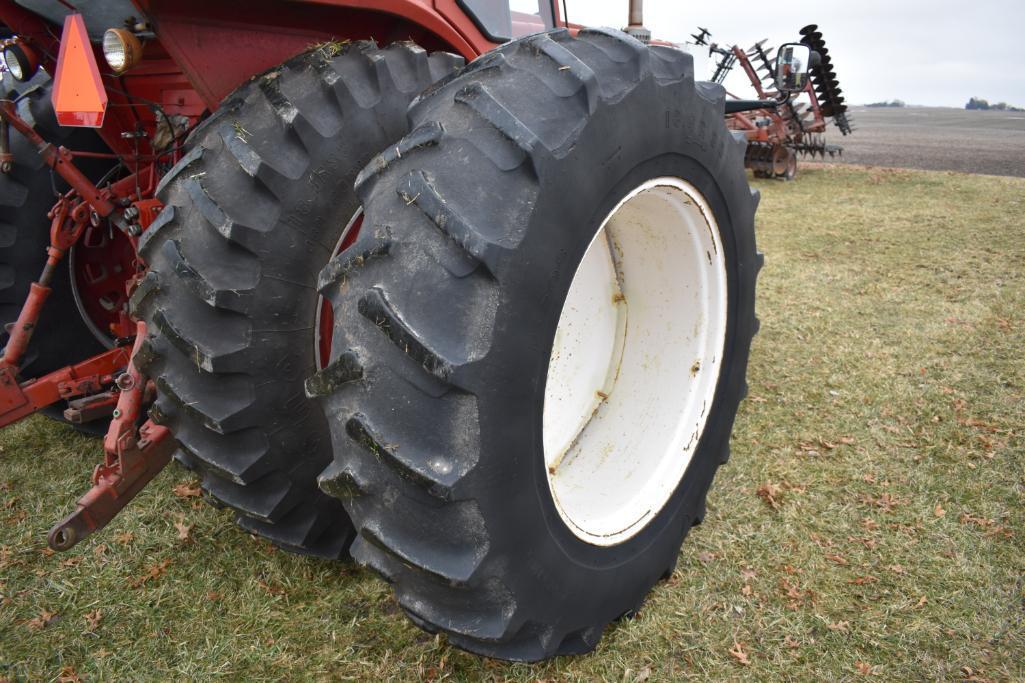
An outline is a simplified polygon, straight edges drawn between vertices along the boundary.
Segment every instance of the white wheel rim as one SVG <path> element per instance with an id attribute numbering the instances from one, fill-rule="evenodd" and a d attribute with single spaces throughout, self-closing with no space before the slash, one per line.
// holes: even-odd
<path id="1" fill-rule="evenodd" d="M 727 320 L 727 280 L 724 254 L 715 217 L 698 189 L 680 178 L 661 177 L 646 182 L 629 193 L 604 220 L 577 269 L 561 313 L 547 374 L 543 418 L 543 441 L 548 484 L 559 515 L 577 537 L 593 545 L 610 546 L 632 538 L 658 514 L 680 482 L 695 452 L 712 405 L 721 367 Z"/>

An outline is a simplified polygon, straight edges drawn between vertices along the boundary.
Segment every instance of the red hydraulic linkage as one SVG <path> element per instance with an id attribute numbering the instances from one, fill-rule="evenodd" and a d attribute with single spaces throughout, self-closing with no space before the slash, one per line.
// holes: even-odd
<path id="1" fill-rule="evenodd" d="M 120 226 L 126 222 L 109 198 L 83 175 L 73 162 L 73 154 L 64 147 L 56 148 L 45 140 L 27 123 L 18 116 L 14 103 L 9 100 L 0 100 L 0 157 L 9 152 L 9 128 L 13 127 L 35 145 L 44 161 L 65 179 L 72 188 L 68 194 L 60 198 L 48 217 L 52 220 L 47 261 L 38 282 L 32 283 L 25 303 L 15 323 L 10 327 L 8 340 L 0 366 L 0 426 L 6 426 L 56 401 L 99 391 L 117 369 L 125 367 L 128 359 L 124 349 L 115 349 L 77 365 L 64 368 L 44 377 L 21 385 L 17 380 L 19 366 L 51 290 L 49 286 L 60 262 L 82 234 L 88 222 L 108 217 Z M 74 204 L 75 195 L 83 199 Z"/>
<path id="2" fill-rule="evenodd" d="M 150 383 L 134 365 L 124 348 L 117 348 L 79 364 L 20 385 L 17 380 L 19 365 L 51 290 L 49 286 L 60 261 L 81 236 L 87 224 L 97 225 L 105 217 L 130 236 L 136 237 L 139 229 L 130 225 L 112 200 L 114 192 L 97 188 L 74 164 L 74 153 L 63 147 L 55 148 L 19 117 L 11 100 L 0 100 L 0 165 L 8 151 L 9 127 L 13 127 L 36 146 L 41 158 L 73 188 L 59 200 L 49 215 L 52 221 L 47 262 L 37 283 L 33 283 L 17 321 L 12 325 L 4 355 L 0 362 L 0 427 L 62 398 L 89 396 L 69 411 L 81 418 L 108 409 L 116 394 L 112 391 L 101 393 L 104 386 L 116 385 L 118 392 L 113 417 L 104 444 L 104 462 L 96 467 L 92 477 L 93 487 L 79 500 L 75 511 L 51 529 L 47 542 L 53 550 L 67 550 L 98 529 L 103 528 L 169 462 L 177 444 L 167 429 L 148 421 L 137 429 Z M 146 324 L 137 322 L 133 358 L 145 339 Z M 137 201 L 137 210 L 157 211 L 155 203 Z M 113 373 L 122 368 L 126 370 L 115 378 Z"/>
<path id="3" fill-rule="evenodd" d="M 177 446 L 168 429 L 148 421 L 136 431 L 136 424 L 142 413 L 144 396 L 147 392 L 147 379 L 130 362 L 127 371 L 117 379 L 120 394 L 114 416 L 104 442 L 104 463 L 96 467 L 92 479 L 94 485 L 78 502 L 75 511 L 52 528 L 47 537 L 48 544 L 53 550 L 66 551 L 92 533 L 106 526 L 169 462 Z M 133 355 L 138 352 L 145 339 L 146 324 L 139 321 Z"/>
<path id="4" fill-rule="evenodd" d="M 0 361 L 0 428 L 7 426 L 41 409 L 63 400 L 96 394 L 114 382 L 116 372 L 128 365 L 130 353 L 128 347 L 117 347 L 80 363 L 57 370 L 40 378 L 18 384 L 14 370 L 6 361 Z M 88 421 L 86 413 L 78 421 Z M 92 410 L 97 410 L 99 406 L 91 405 Z"/>

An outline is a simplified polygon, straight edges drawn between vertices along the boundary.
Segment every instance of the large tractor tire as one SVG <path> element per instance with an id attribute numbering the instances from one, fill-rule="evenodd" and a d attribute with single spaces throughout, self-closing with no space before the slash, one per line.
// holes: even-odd
<path id="1" fill-rule="evenodd" d="M 68 186 L 47 167 L 31 143 L 12 128 L 11 146 L 15 161 L 10 173 L 0 173 L 0 348 L 6 343 L 6 325 L 16 320 L 28 293 L 30 284 L 39 278 L 47 258 L 50 224 L 47 214 L 57 200 L 54 191 L 67 192 Z M 37 378 L 61 367 L 81 361 L 103 350 L 101 342 L 90 330 L 75 301 L 66 258 L 60 265 L 52 284 L 53 293 L 48 298 L 20 369 L 20 377 L 24 379 Z M 89 129 L 59 127 L 51 103 L 52 82 L 47 74 L 41 73 L 27 83 L 19 83 L 5 73 L 3 79 L 3 96 L 17 101 L 20 115 L 35 126 L 37 132 L 50 142 L 80 151 L 106 151 L 100 138 Z M 86 160 L 80 167 L 95 181 L 99 181 L 110 161 Z M 55 406 L 47 414 L 58 418 L 61 413 L 61 407 Z"/>
<path id="2" fill-rule="evenodd" d="M 307 392 L 322 399 L 331 426 L 336 460 L 320 477 L 320 487 L 344 502 L 359 533 L 351 554 L 392 583 L 399 603 L 414 622 L 465 649 L 488 656 L 527 661 L 592 650 L 611 621 L 637 610 L 653 585 L 673 570 L 683 537 L 704 516 L 706 492 L 719 465 L 725 461 L 756 322 L 753 298 L 761 257 L 756 251 L 753 222 L 757 199 L 745 180 L 744 145 L 725 130 L 723 88 L 693 81 L 692 57 L 671 48 L 647 46 L 618 31 L 584 30 L 575 38 L 564 30 L 535 35 L 501 46 L 421 97 L 411 110 L 413 132 L 374 159 L 356 182 L 367 216 L 359 239 L 321 272 L 321 291 L 335 306 L 332 363 L 308 381 Z"/>
<path id="3" fill-rule="evenodd" d="M 358 171 L 374 155 L 408 131 L 406 111 L 411 100 L 426 87 L 463 64 L 461 58 L 442 53 L 430 55 L 409 42 L 379 48 L 370 41 L 345 45 L 328 44 L 301 55 L 241 86 L 189 139 L 187 155 L 162 181 L 157 193 L 166 207 L 139 243 L 150 272 L 132 297 L 135 314 L 148 323 L 148 338 L 138 363 L 157 382 L 158 394 L 152 418 L 169 426 L 180 444 L 184 462 L 201 470 L 203 487 L 216 500 L 236 510 L 241 526 L 293 551 L 332 558 L 345 557 L 354 532 L 341 503 L 319 491 L 315 478 L 332 458 L 328 426 L 319 406 L 304 395 L 304 380 L 317 370 L 320 300 L 316 288 L 318 272 L 338 250 L 346 230 L 361 208 L 352 186 Z"/>

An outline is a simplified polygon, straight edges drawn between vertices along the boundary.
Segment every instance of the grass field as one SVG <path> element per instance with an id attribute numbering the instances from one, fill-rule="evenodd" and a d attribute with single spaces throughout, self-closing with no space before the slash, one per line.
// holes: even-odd
<path id="1" fill-rule="evenodd" d="M 678 679 L 841 680 L 1025 680 L 1025 179 L 839 167 L 805 168 L 797 183 L 760 182 L 759 242 L 767 257 L 758 292 L 762 328 L 752 355 L 750 390 L 734 434 L 733 456 L 710 495 L 707 521 L 687 538 L 675 576 L 656 588 L 638 617 L 610 627 L 595 654 L 530 666 L 482 660 L 451 648 L 407 623 L 382 582 L 363 570 L 290 556 L 235 529 L 229 515 L 199 501 L 189 473 L 171 466 L 103 533 L 64 556 L 44 551 L 46 530 L 80 496 L 101 445 L 42 418 L 27 421 L 0 434 L 0 679 L 27 680 L 348 680 L 605 680 L 634 682 Z"/>

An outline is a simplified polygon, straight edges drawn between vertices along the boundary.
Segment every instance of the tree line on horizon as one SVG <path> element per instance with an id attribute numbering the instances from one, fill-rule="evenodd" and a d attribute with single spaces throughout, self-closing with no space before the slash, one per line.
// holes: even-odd
<path id="1" fill-rule="evenodd" d="M 1025 109 L 1009 105 L 1005 102 L 999 102 L 991 105 L 987 100 L 977 97 L 971 97 L 965 107 L 966 110 L 985 110 L 1008 111 L 1025 111 Z"/>

